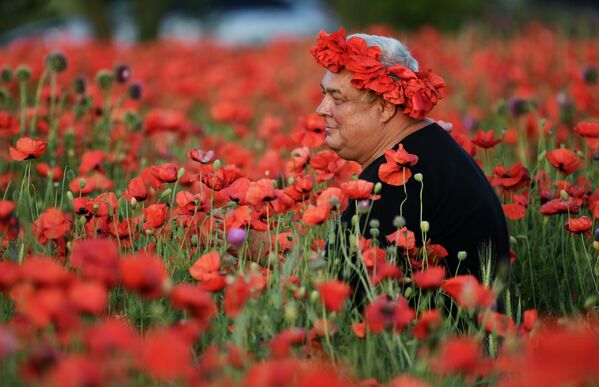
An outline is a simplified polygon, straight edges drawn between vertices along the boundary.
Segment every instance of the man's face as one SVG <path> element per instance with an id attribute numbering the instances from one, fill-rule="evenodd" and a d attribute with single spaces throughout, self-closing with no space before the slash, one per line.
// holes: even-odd
<path id="1" fill-rule="evenodd" d="M 378 105 L 376 101 L 372 102 L 366 92 L 355 88 L 351 83 L 353 74 L 345 69 L 337 73 L 327 71 L 321 82 L 323 98 L 315 112 L 325 119 L 326 142 L 327 146 L 336 152 L 343 159 L 356 161 L 361 164 L 367 161 L 375 150 L 382 132 L 382 122 L 380 121 Z"/>

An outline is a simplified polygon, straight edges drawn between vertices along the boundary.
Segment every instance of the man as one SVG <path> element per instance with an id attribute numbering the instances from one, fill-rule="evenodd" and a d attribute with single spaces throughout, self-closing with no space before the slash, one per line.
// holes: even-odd
<path id="1" fill-rule="evenodd" d="M 382 183 L 379 200 L 375 200 L 360 218 L 360 229 L 365 231 L 365 237 L 378 239 L 379 245 L 388 246 L 394 242 L 403 247 L 397 237 L 390 242 L 387 237 L 405 225 L 414 234 L 418 247 L 427 242 L 443 246 L 448 254 L 443 261 L 446 266 L 447 275 L 472 274 L 481 279 L 480 255 L 490 255 L 495 272 L 499 264 L 506 265 L 509 260 L 509 242 L 506 221 L 498 198 L 478 165 L 443 128 L 425 117 L 442 96 L 443 80 L 431 72 L 418 72 L 418 64 L 403 44 L 391 38 L 361 34 L 346 37 L 342 29 L 329 35 L 321 32 L 317 46 L 311 50 L 317 61 L 327 69 L 321 83 L 323 98 L 316 111 L 325 120 L 326 144 L 344 159 L 357 161 L 364 169 L 358 178 L 375 183 Z M 340 224 L 350 229 L 356 212 L 355 200 L 341 215 Z M 372 218 L 378 220 L 378 230 L 372 236 L 370 231 Z"/>

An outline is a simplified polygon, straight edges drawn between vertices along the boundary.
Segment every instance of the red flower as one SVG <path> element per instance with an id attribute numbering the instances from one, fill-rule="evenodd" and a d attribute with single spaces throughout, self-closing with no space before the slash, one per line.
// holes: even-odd
<path id="1" fill-rule="evenodd" d="M 240 313 L 248 299 L 250 298 L 251 292 L 249 284 L 241 276 L 236 278 L 234 282 L 226 287 L 225 292 L 224 307 L 226 315 L 232 318 L 236 317 Z"/>
<path id="2" fill-rule="evenodd" d="M 154 378 L 161 380 L 178 380 L 189 378 L 193 371 L 191 360 L 191 348 L 188 342 L 179 334 L 172 330 L 165 329 L 152 332 L 145 338 L 142 348 L 140 362 L 146 372 Z"/>
<path id="3" fill-rule="evenodd" d="M 503 140 L 494 138 L 494 132 L 491 130 L 486 132 L 482 130 L 478 130 L 475 136 L 471 138 L 472 143 L 476 145 L 485 149 L 492 148 L 499 143 Z"/>
<path id="4" fill-rule="evenodd" d="M 319 284 L 315 287 L 319 290 L 321 300 L 324 304 L 325 308 L 329 311 L 336 312 L 340 311 L 345 301 L 349 295 L 351 291 L 351 287 L 345 283 L 335 280 L 330 280 Z"/>
<path id="5" fill-rule="evenodd" d="M 70 285 L 68 292 L 68 296 L 69 302 L 78 312 L 99 315 L 104 311 L 108 303 L 108 296 L 106 288 L 100 283 L 93 281 L 83 281 L 79 280 Z"/>
<path id="6" fill-rule="evenodd" d="M 151 255 L 147 255 L 141 254 L 124 257 L 120 262 L 120 270 L 123 286 L 128 289 L 139 293 L 143 296 L 150 299 L 158 298 L 164 293 L 165 287 L 168 283 L 168 277 L 162 261 L 159 256 Z"/>
<path id="7" fill-rule="evenodd" d="M 433 371 L 441 375 L 454 374 L 477 375 L 482 375 L 487 374 L 490 370 L 490 365 L 488 361 L 482 357 L 482 350 L 479 342 L 472 338 L 452 338 L 443 342 L 436 357 L 430 359 Z"/>
<path id="8" fill-rule="evenodd" d="M 63 170 L 60 166 L 56 166 L 52 167 L 47 163 L 39 162 L 41 163 L 37 163 L 35 167 L 37 171 L 42 177 L 46 177 L 51 176 L 53 181 L 60 181 L 63 176 Z"/>
<path id="9" fill-rule="evenodd" d="M 32 228 L 34 234 L 41 244 L 45 244 L 49 240 L 56 240 L 64 236 L 71 228 L 71 217 L 66 215 L 58 208 L 49 208 L 41 214 L 33 223 Z"/>
<path id="10" fill-rule="evenodd" d="M 397 301 L 392 301 L 385 295 L 381 295 L 368 306 L 365 311 L 365 317 L 367 326 L 370 331 L 374 333 L 378 333 L 391 328 L 396 332 L 400 332 L 414 319 L 415 313 L 410 307 L 406 299 L 400 295 Z"/>
<path id="11" fill-rule="evenodd" d="M 492 290 L 480 284 L 476 277 L 472 275 L 459 275 L 452 278 L 447 279 L 441 287 L 448 294 L 463 308 L 480 307 L 491 307 L 495 302 L 495 296 Z"/>
<path id="12" fill-rule="evenodd" d="M 69 275 L 65 268 L 55 260 L 45 256 L 37 255 L 26 257 L 21 267 L 20 274 L 21 278 L 26 281 L 30 281 L 39 286 L 54 286 L 61 285 L 67 282 L 69 278 Z"/>
<path id="13" fill-rule="evenodd" d="M 335 187 L 328 187 L 319 194 L 317 201 L 317 207 L 328 207 L 334 208 L 341 212 L 345 210 L 348 204 L 348 199 L 344 191 L 339 188 Z"/>
<path id="14" fill-rule="evenodd" d="M 98 150 L 94 151 L 89 151 L 84 153 L 81 158 L 81 162 L 78 170 L 79 170 L 80 175 L 87 175 L 91 171 L 95 169 L 99 169 L 106 156 L 105 152 Z"/>
<path id="15" fill-rule="evenodd" d="M 580 135 L 584 137 L 593 138 L 599 138 L 599 122 L 588 122 L 580 122 L 574 127 L 574 131 Z"/>
<path id="16" fill-rule="evenodd" d="M 301 344 L 305 341 L 306 337 L 306 333 L 304 329 L 300 328 L 289 328 L 280 332 L 271 339 L 269 347 L 270 351 L 272 357 L 285 357 L 289 355 L 290 351 L 290 346 L 295 344 L 296 345 Z"/>
<path id="17" fill-rule="evenodd" d="M 516 162 L 515 164 L 508 168 L 501 165 L 495 166 L 493 171 L 494 175 L 491 179 L 491 184 L 494 186 L 498 186 L 506 190 L 513 191 L 526 186 L 530 183 L 530 176 L 529 172 L 520 162 Z"/>
<path id="18" fill-rule="evenodd" d="M 516 330 L 516 326 L 512 319 L 504 314 L 499 313 L 495 312 L 480 312 L 477 318 L 480 325 L 484 324 L 485 329 L 487 333 L 493 333 L 499 336 L 504 337 L 507 335 L 511 335 L 515 334 Z"/>
<path id="19" fill-rule="evenodd" d="M 215 154 L 214 150 L 204 151 L 200 149 L 193 149 L 188 152 L 188 157 L 192 160 L 196 161 L 202 164 L 206 164 L 211 162 L 215 155 Z"/>
<path id="20" fill-rule="evenodd" d="M 10 156 L 14 161 L 19 161 L 38 158 L 46 151 L 47 143 L 43 141 L 29 138 L 30 137 L 23 137 L 17 140 L 15 147 L 9 146 L 9 150 Z"/>
<path id="21" fill-rule="evenodd" d="M 373 195 L 374 183 L 365 180 L 359 179 L 342 183 L 340 186 L 341 188 L 350 199 L 360 200 L 361 199 L 368 199 L 375 200 L 381 197 L 378 195 Z"/>
<path id="22" fill-rule="evenodd" d="M 207 325 L 212 318 L 216 315 L 217 311 L 216 305 L 211 295 L 198 287 L 191 284 L 179 284 L 174 286 L 170 294 L 170 299 L 173 306 L 177 308 L 186 310 L 190 312 L 191 316 L 202 321 L 203 325 Z"/>
<path id="23" fill-rule="evenodd" d="M 10 289 L 13 285 L 17 284 L 20 279 L 21 275 L 21 268 L 19 265 L 8 260 L 2 260 L 0 263 L 0 291 L 4 291 Z"/>
<path id="24" fill-rule="evenodd" d="M 148 191 L 141 177 L 137 177 L 130 180 L 128 187 L 128 194 L 132 197 L 134 197 L 138 202 L 142 202 L 146 200 L 148 196 Z"/>
<path id="25" fill-rule="evenodd" d="M 153 204 L 143 209 L 145 219 L 144 226 L 144 230 L 153 229 L 163 226 L 166 220 L 167 214 L 166 208 L 166 204 Z"/>
<path id="26" fill-rule="evenodd" d="M 415 285 L 416 286 L 423 289 L 435 289 L 439 287 L 442 283 L 445 276 L 445 268 L 441 266 L 430 266 L 426 269 L 415 273 L 412 278 Z"/>
<path id="27" fill-rule="evenodd" d="M 331 210 L 331 206 L 311 206 L 304 211 L 302 218 L 303 223 L 309 226 L 320 224 L 324 223 L 328 218 Z"/>
<path id="28" fill-rule="evenodd" d="M 565 224 L 565 227 L 569 232 L 578 234 L 586 232 L 590 230 L 593 226 L 593 222 L 588 216 L 583 216 L 578 218 L 569 218 Z"/>
<path id="29" fill-rule="evenodd" d="M 199 258 L 189 269 L 190 275 L 195 279 L 201 282 L 201 286 L 204 290 L 215 291 L 221 291 L 225 286 L 225 277 L 220 271 L 221 260 L 218 252 L 214 251 L 206 254 Z"/>
<path id="30" fill-rule="evenodd" d="M 512 203 L 508 204 L 503 204 L 503 209 L 505 216 L 509 219 L 514 220 L 523 219 L 526 214 L 526 207 L 522 206 L 521 204 L 515 203 Z"/>
<path id="31" fill-rule="evenodd" d="M 80 271 L 81 275 L 85 278 L 92 279 L 102 282 L 106 286 L 114 286 L 118 280 L 118 274 L 119 258 L 118 247 L 115 241 L 107 239 L 88 239 L 84 240 L 78 240 L 74 242 L 70 262 L 73 268 Z"/>
<path id="32" fill-rule="evenodd" d="M 580 208 L 576 203 L 575 198 L 569 197 L 567 201 L 560 199 L 554 199 L 542 205 L 540 209 L 541 214 L 548 216 L 562 213 L 577 214 Z"/>
<path id="33" fill-rule="evenodd" d="M 571 151 L 567 149 L 563 148 L 559 148 L 554 150 L 547 153 L 547 158 L 554 167 L 558 169 L 560 173 L 567 175 L 572 174 L 580 165 L 580 159 Z"/>
<path id="34" fill-rule="evenodd" d="M 416 241 L 414 233 L 408 230 L 406 226 L 402 228 L 387 236 L 387 240 L 391 243 L 393 243 L 398 247 L 408 250 L 414 249 Z"/>
<path id="35" fill-rule="evenodd" d="M 338 31 L 328 34 L 322 30 L 318 36 L 318 41 L 317 45 L 311 48 L 311 52 L 318 62 L 332 72 L 338 72 L 344 65 L 344 54 L 347 46 L 345 29 L 342 26 Z"/>
<path id="36" fill-rule="evenodd" d="M 389 150 L 384 151 L 386 162 L 380 166 L 378 174 L 381 181 L 396 186 L 400 186 L 406 183 L 412 175 L 411 171 L 408 167 L 416 164 L 418 160 L 418 157 L 405 151 L 401 143 L 397 151 Z"/>
<path id="37" fill-rule="evenodd" d="M 423 340 L 427 338 L 433 329 L 438 328 L 441 323 L 441 315 L 440 310 L 435 309 L 424 311 L 412 331 L 413 336 L 418 339 Z"/>
<path id="38" fill-rule="evenodd" d="M 291 136 L 294 141 L 305 147 L 314 148 L 321 146 L 325 140 L 325 135 L 324 126 L 325 128 L 324 118 L 314 113 L 310 113 L 305 117 L 300 117 L 300 125 Z"/>

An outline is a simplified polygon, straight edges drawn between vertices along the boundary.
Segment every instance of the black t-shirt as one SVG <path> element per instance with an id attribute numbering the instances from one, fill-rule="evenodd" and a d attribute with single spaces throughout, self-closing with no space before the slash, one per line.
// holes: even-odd
<path id="1" fill-rule="evenodd" d="M 373 202 L 369 217 L 361 216 L 362 229 L 366 229 L 366 238 L 371 238 L 367 225 L 369 220 L 376 219 L 380 222 L 378 241 L 383 247 L 390 245 L 385 237 L 397 230 L 393 223 L 396 216 L 400 214 L 400 204 L 406 199 L 402 207 L 402 215 L 405 219 L 407 228 L 415 234 L 417 246 L 422 246 L 420 226 L 421 196 L 421 183 L 415 180 L 414 175 L 418 173 L 423 174 L 422 207 L 422 220 L 429 221 L 430 227 L 426 237 L 434 244 L 439 244 L 445 248 L 449 255 L 444 259 L 449 275 L 472 274 L 481 279 L 479 253 L 485 244 L 491 246 L 494 266 L 500 263 L 507 265 L 509 258 L 509 239 L 506 221 L 498 198 L 483 172 L 472 158 L 444 129 L 433 123 L 407 136 L 401 143 L 407 152 L 418 156 L 418 162 L 410 168 L 412 176 L 404 186 L 393 186 L 382 182 L 381 198 Z M 373 162 L 362 171 L 358 178 L 376 183 L 381 181 L 378 175 L 379 167 L 387 161 L 383 155 Z M 340 220 L 348 228 L 356 209 L 356 202 L 351 200 L 347 209 L 342 214 Z M 459 273 L 455 273 L 458 266 L 457 254 L 464 250 L 467 254 L 466 259 L 459 264 Z"/>

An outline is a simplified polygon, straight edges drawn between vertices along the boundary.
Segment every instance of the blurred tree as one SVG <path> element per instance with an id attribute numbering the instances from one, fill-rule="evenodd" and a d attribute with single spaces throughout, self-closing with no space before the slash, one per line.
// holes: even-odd
<path id="1" fill-rule="evenodd" d="M 158 36 L 160 29 L 160 22 L 164 14 L 168 7 L 172 2 L 171 0 L 132 0 L 134 4 L 134 8 L 137 25 L 138 40 L 143 42 L 148 41 L 155 40 Z"/>
<path id="2" fill-rule="evenodd" d="M 373 1 L 353 0 L 326 0 L 334 8 L 347 26 L 357 28 L 373 24 L 386 24 L 401 29 L 413 29 L 427 24 L 432 25 L 442 30 L 455 30 L 465 21 L 483 17 L 489 6 L 496 4 L 497 0 L 482 1 L 478 0 L 421 0 L 417 1 L 377 0 Z"/>

